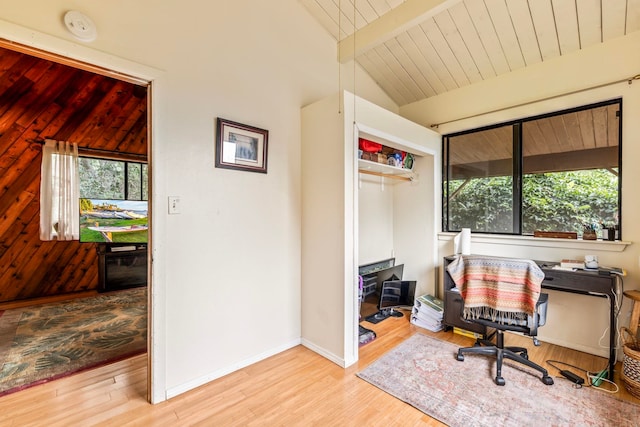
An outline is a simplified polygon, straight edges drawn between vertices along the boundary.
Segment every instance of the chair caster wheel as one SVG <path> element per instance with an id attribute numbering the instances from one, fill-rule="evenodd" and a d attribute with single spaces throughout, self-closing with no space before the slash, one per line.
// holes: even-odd
<path id="1" fill-rule="evenodd" d="M 554 381 L 552 377 L 548 376 L 543 376 L 541 379 L 544 384 L 547 385 L 553 385 L 554 383 Z"/>
<path id="2" fill-rule="evenodd" d="M 527 352 L 523 352 L 522 354 L 521 352 L 521 357 L 523 357 L 523 358 L 528 360 L 528 354 Z"/>
<path id="3" fill-rule="evenodd" d="M 499 386 L 504 386 L 506 383 L 503 377 L 496 377 L 495 380 L 495 384 Z"/>
<path id="4" fill-rule="evenodd" d="M 456 358 L 459 361 L 464 361 L 464 355 L 460 353 L 457 353 Z"/>

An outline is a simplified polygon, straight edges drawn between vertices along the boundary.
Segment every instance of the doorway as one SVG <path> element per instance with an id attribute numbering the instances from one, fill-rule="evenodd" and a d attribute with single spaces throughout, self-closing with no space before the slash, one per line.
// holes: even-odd
<path id="1" fill-rule="evenodd" d="M 98 286 L 98 255 L 96 243 L 64 242 L 42 242 L 39 238 L 39 191 L 41 148 L 45 138 L 78 143 L 80 153 L 95 157 L 114 158 L 147 163 L 149 168 L 149 186 L 151 182 L 149 111 L 151 88 L 149 82 L 17 44 L 0 41 L 0 135 L 1 205 L 0 240 L 3 244 L 0 255 L 0 302 L 42 303 L 48 300 L 96 293 Z M 151 209 L 149 209 L 149 231 L 151 232 Z"/>

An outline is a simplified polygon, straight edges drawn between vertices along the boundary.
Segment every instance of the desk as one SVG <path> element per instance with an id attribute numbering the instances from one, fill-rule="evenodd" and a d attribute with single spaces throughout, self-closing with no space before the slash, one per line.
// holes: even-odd
<path id="1" fill-rule="evenodd" d="M 577 270 L 573 271 L 552 269 L 556 262 L 535 261 L 541 268 L 545 274 L 545 278 L 542 284 L 542 288 L 593 296 L 603 298 L 609 298 L 610 308 L 610 320 L 609 364 L 608 379 L 613 380 L 614 367 L 616 362 L 616 338 L 617 334 L 616 325 L 616 277 L 613 273 L 604 275 L 596 271 Z M 450 327 L 454 326 L 480 333 L 486 334 L 484 327 L 478 324 L 466 322 L 459 317 L 463 303 L 462 299 L 458 292 L 452 291 L 455 285 L 445 267 L 443 273 L 444 281 L 444 325 Z M 449 264 L 455 257 L 449 256 L 444 258 L 444 267 Z"/>

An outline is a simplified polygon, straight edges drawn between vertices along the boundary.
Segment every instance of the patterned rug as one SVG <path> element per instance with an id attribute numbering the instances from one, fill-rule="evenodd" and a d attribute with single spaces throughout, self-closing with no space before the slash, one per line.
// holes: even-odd
<path id="1" fill-rule="evenodd" d="M 52 303 L 0 312 L 0 396 L 51 380 L 138 354 L 146 352 L 147 324 L 147 305 L 146 288 L 142 287 L 59 303 Z"/>
<path id="2" fill-rule="evenodd" d="M 465 360 L 461 362 L 455 360 L 458 346 L 420 334 L 415 334 L 371 364 L 357 375 L 361 378 L 386 392 L 450 426 L 640 426 L 640 406 L 611 396 L 588 387 L 574 388 L 570 382 L 558 378 L 552 386 L 543 385 L 538 375 L 512 365 L 504 365 L 502 373 L 506 381 L 506 386 L 497 386 L 492 382 L 495 375 L 495 360 L 484 356 L 465 355 Z"/>

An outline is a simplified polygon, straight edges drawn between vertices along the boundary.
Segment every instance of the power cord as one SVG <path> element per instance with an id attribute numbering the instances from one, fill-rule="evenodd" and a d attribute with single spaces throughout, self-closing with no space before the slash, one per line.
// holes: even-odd
<path id="1" fill-rule="evenodd" d="M 553 360 L 548 360 L 545 362 L 554 368 L 559 371 L 562 376 L 573 383 L 574 383 L 574 388 L 582 388 L 585 381 L 582 377 L 568 370 L 564 370 L 559 367 L 555 365 L 556 363 L 579 370 L 587 374 L 587 371 L 581 368 L 561 361 Z"/>
<path id="2" fill-rule="evenodd" d="M 622 276 L 616 273 L 615 278 L 615 289 L 613 293 L 614 305 L 613 315 L 615 332 L 610 330 L 609 325 L 604 329 L 602 334 L 598 340 L 598 346 L 601 348 L 609 348 L 609 346 L 603 344 L 603 340 L 607 334 L 607 332 L 616 334 L 615 345 L 613 349 L 613 357 L 616 361 L 618 352 L 621 348 L 621 337 L 617 332 L 619 329 L 619 316 L 621 312 L 623 299 L 622 296 L 624 289 L 624 280 Z M 589 292 L 589 294 L 607 298 L 607 303 L 610 308 L 611 306 L 611 296 L 608 294 L 596 292 Z"/>
<path id="3" fill-rule="evenodd" d="M 587 372 L 587 376 L 590 380 L 591 384 L 589 386 L 597 387 L 596 390 L 612 394 L 618 393 L 619 389 L 618 385 L 614 382 L 609 380 L 606 377 L 609 369 L 605 369 L 599 372 Z M 600 387 L 603 382 L 608 383 L 613 386 L 613 390 L 608 390 Z"/>
<path id="4" fill-rule="evenodd" d="M 594 387 L 600 391 L 613 394 L 619 391 L 618 385 L 614 382 L 607 379 L 608 367 L 598 372 L 592 372 L 568 363 L 556 360 L 548 360 L 545 362 L 559 371 L 562 376 L 573 383 L 574 383 L 573 387 L 579 389 L 583 387 Z M 562 369 L 554 364 L 559 364 L 581 371 L 588 381 L 585 386 L 585 379 L 581 376 L 576 374 L 570 370 Z M 613 390 L 608 390 L 599 387 L 604 382 L 611 384 L 614 388 Z"/>
<path id="5" fill-rule="evenodd" d="M 618 385 L 607 378 L 608 370 L 608 363 L 606 368 L 598 372 L 592 372 L 571 364 L 565 362 L 554 360 L 546 360 L 548 364 L 559 371 L 562 376 L 573 383 L 574 388 L 578 389 L 583 387 L 585 383 L 585 379 L 569 370 L 559 368 L 554 364 L 559 364 L 581 371 L 587 380 L 586 387 L 594 387 L 598 390 L 608 393 L 617 393 L 619 389 Z M 622 296 L 624 289 L 624 279 L 620 274 L 616 274 L 615 291 L 613 292 L 614 304 L 613 314 L 615 331 L 618 331 L 619 316 L 622 308 Z M 621 336 L 616 333 L 616 344 L 613 352 L 617 359 L 617 352 L 620 347 Z M 607 332 L 614 333 L 607 326 L 598 340 L 599 345 L 603 348 L 602 341 Z M 608 301 L 608 306 L 611 307 L 610 295 L 601 293 L 589 292 L 591 294 L 606 297 Z M 600 388 L 603 382 L 613 385 L 613 390 L 609 390 Z"/>

